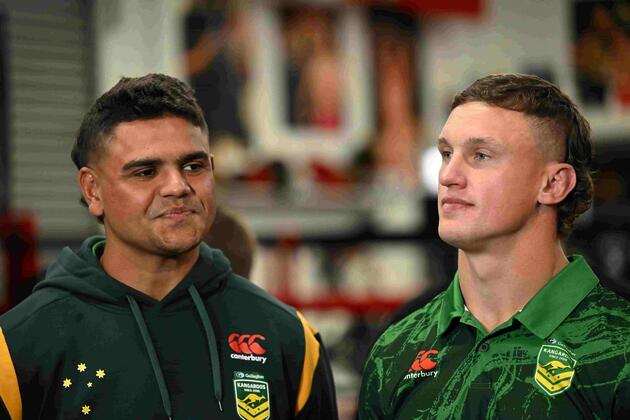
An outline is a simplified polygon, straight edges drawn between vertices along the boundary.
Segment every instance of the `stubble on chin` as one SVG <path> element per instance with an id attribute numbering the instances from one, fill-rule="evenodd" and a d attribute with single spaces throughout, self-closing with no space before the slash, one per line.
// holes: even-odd
<path id="1" fill-rule="evenodd" d="M 188 253 L 198 247 L 201 241 L 201 240 L 176 241 L 172 241 L 164 240 L 166 238 L 159 238 L 161 239 L 158 243 L 156 248 L 161 255 L 165 257 L 174 258 Z"/>
<path id="2" fill-rule="evenodd" d="M 161 251 L 170 256 L 175 256 L 189 252 L 200 244 L 203 238 L 203 228 L 200 226 L 196 227 L 191 226 L 187 227 L 180 227 L 175 229 L 171 228 L 156 232 L 156 239 L 157 246 Z"/>

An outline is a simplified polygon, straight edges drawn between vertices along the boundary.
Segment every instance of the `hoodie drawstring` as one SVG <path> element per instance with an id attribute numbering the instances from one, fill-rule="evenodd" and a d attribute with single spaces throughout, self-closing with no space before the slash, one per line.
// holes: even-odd
<path id="1" fill-rule="evenodd" d="M 152 368 L 158 385 L 162 400 L 165 413 L 169 420 L 172 420 L 172 412 L 171 403 L 168 391 L 157 355 L 140 309 L 134 298 L 130 295 L 126 295 L 128 302 L 141 334 L 144 343 L 147 350 Z"/>
<path id="2" fill-rule="evenodd" d="M 202 322 L 204 329 L 210 354 L 211 368 L 211 372 L 213 381 L 214 393 L 215 398 L 219 406 L 220 411 L 223 411 L 222 406 L 222 386 L 219 354 L 216 340 L 216 336 L 212 327 L 209 317 L 199 293 L 194 285 L 191 285 L 188 289 L 189 294 L 190 294 Z"/>
<path id="3" fill-rule="evenodd" d="M 191 285 L 188 290 L 202 323 L 206 337 L 210 356 L 212 381 L 213 380 L 214 395 L 219 407 L 220 411 L 223 411 L 222 404 L 222 395 L 223 395 L 219 354 L 216 340 L 216 336 L 212 327 L 209 317 L 199 293 L 194 285 Z M 159 389 L 162 400 L 165 413 L 169 420 L 172 420 L 172 410 L 171 403 L 168 391 L 159 360 L 147 327 L 138 304 L 132 295 L 126 295 L 130 307 L 139 329 L 149 357 Z"/>

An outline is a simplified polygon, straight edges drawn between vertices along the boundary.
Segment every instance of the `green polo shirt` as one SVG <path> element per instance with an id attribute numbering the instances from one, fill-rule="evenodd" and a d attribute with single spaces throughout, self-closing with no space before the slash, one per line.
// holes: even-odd
<path id="1" fill-rule="evenodd" d="M 570 264 L 542 288 L 521 311 L 489 334 L 465 307 L 457 274 L 449 288 L 425 306 L 388 328 L 375 344 L 365 367 L 359 403 L 359 419 L 412 419 L 495 418 L 508 419 L 573 418 L 598 419 L 627 417 L 630 410 L 630 303 L 602 286 L 584 259 L 570 256 Z"/>

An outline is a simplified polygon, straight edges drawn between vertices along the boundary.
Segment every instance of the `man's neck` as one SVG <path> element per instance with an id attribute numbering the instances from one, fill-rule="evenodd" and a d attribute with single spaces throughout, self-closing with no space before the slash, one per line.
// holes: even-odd
<path id="1" fill-rule="evenodd" d="M 158 300 L 162 300 L 190 271 L 197 260 L 199 255 L 199 246 L 187 253 L 172 257 L 167 257 L 156 255 L 150 255 L 130 247 L 118 243 L 114 244 L 108 240 L 101 258 L 101 266 L 107 274 L 126 285 Z"/>
<path id="2" fill-rule="evenodd" d="M 523 308 L 535 294 L 569 263 L 563 251 L 559 240 L 550 240 L 531 238 L 522 238 L 511 241 L 512 246 L 498 246 L 489 251 L 474 253 L 459 250 L 458 268 L 461 291 L 467 307 L 474 317 L 490 332 L 509 319 Z"/>

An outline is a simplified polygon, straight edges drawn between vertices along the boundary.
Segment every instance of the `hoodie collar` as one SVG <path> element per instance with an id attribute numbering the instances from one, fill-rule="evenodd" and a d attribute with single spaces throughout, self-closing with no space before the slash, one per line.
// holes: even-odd
<path id="1" fill-rule="evenodd" d="M 100 256 L 104 248 L 105 236 L 94 236 L 85 240 L 80 249 L 76 253 L 69 248 L 64 248 L 59 257 L 47 272 L 46 279 L 36 286 L 36 290 L 47 287 L 52 287 L 65 289 L 73 293 L 83 295 L 105 303 L 128 307 L 127 295 L 132 295 L 140 304 L 154 307 L 174 309 L 182 307 L 189 307 L 191 303 L 188 290 L 191 285 L 195 286 L 202 295 L 215 292 L 222 288 L 231 270 L 230 263 L 220 251 L 209 247 L 204 243 L 200 243 L 200 252 L 199 257 L 191 270 L 169 294 L 159 301 L 111 277 L 103 271 L 99 261 Z"/>

